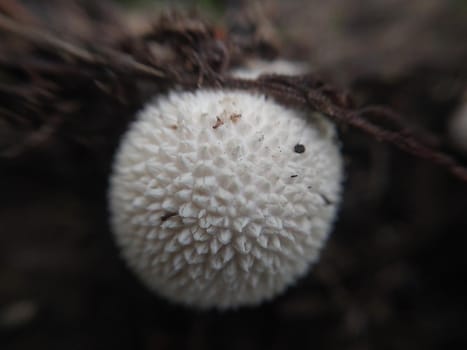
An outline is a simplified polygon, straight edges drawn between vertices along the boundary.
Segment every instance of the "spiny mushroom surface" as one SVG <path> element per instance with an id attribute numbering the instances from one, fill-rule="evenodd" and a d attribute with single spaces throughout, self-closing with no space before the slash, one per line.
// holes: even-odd
<path id="1" fill-rule="evenodd" d="M 334 126 L 320 114 L 309 115 L 280 105 L 264 96 L 245 92 L 218 90 L 199 90 L 195 92 L 175 92 L 151 101 L 140 113 L 123 138 L 115 159 L 109 195 L 113 232 L 127 262 L 147 286 L 170 300 L 202 308 L 226 308 L 259 303 L 278 294 L 306 272 L 311 263 L 316 261 L 330 231 L 340 199 L 342 176 L 342 160 Z"/>

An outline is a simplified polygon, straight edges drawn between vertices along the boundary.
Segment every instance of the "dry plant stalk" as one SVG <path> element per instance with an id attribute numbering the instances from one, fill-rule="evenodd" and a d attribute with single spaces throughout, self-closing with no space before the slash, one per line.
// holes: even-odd
<path id="1" fill-rule="evenodd" d="M 103 153 L 107 164 L 122 132 L 136 111 L 150 95 L 164 92 L 170 89 L 224 88 L 256 91 L 267 95 L 286 105 L 321 112 L 341 126 L 349 125 L 379 140 L 389 143 L 406 152 L 442 166 L 462 180 L 467 181 L 467 168 L 439 147 L 432 136 L 424 137 L 415 134 L 406 124 L 403 118 L 387 108 L 379 106 L 356 108 L 347 94 L 323 82 L 314 75 L 291 76 L 273 75 L 264 75 L 255 80 L 245 80 L 231 77 L 227 73 L 230 67 L 243 61 L 248 56 L 274 52 L 274 46 L 257 40 L 251 32 L 251 42 L 235 40 L 235 34 L 225 28 L 218 28 L 195 17 L 172 13 L 161 17 L 155 24 L 150 32 L 134 37 L 124 37 L 113 45 L 94 44 L 91 40 L 84 45 L 62 40 L 42 29 L 0 14 L 0 33 L 26 43 L 21 49 L 21 55 L 9 56 L 9 47 L 2 47 L 3 54 L 0 58 L 0 73 L 15 77 L 11 84 L 0 83 L 0 117 L 3 122 L 24 131 L 22 141 L 0 145 L 0 156 L 4 158 L 17 158 L 45 144 L 57 143 L 57 139 L 66 139 L 58 142 L 74 142 Z M 86 126 L 80 135 L 79 129 L 90 120 L 84 119 L 83 114 L 93 114 L 99 119 L 98 136 L 92 142 Z"/>

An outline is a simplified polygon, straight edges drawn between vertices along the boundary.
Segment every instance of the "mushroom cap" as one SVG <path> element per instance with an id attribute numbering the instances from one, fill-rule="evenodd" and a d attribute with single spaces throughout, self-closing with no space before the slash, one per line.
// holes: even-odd
<path id="1" fill-rule="evenodd" d="M 330 231 L 340 199 L 342 176 L 342 159 L 333 124 L 319 114 L 309 114 L 284 107 L 263 95 L 237 91 L 215 90 L 199 90 L 195 92 L 173 92 L 148 103 L 124 136 L 116 156 L 110 182 L 109 196 L 112 228 L 118 244 L 126 261 L 146 285 L 167 299 L 202 308 L 215 307 L 220 309 L 259 303 L 280 293 L 298 278 L 306 273 L 310 264 L 316 261 Z"/>

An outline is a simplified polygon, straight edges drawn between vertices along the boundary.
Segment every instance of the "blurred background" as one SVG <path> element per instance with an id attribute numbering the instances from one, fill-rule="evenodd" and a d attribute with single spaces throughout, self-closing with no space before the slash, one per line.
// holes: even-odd
<path id="1" fill-rule="evenodd" d="M 51 142 L 27 138 L 28 124 L 11 117 L 11 110 L 31 113 L 26 107 L 28 82 L 15 64 L 21 60 L 25 44 L 0 28 L 0 349 L 291 349 L 443 349 L 467 347 L 467 253 L 467 185 L 441 168 L 403 153 L 347 127 L 340 130 L 347 171 L 345 197 L 337 223 L 320 260 L 304 278 L 278 298 L 258 307 L 225 312 L 200 312 L 170 304 L 144 288 L 119 257 L 109 229 L 106 200 L 107 178 L 113 150 L 124 127 L 116 121 L 115 128 L 102 127 L 100 115 L 109 115 L 104 102 L 97 99 L 87 85 L 76 82 L 74 93 L 84 96 L 60 106 L 80 117 L 67 122 Z M 463 134 L 460 119 L 467 119 L 467 0 L 358 0 L 178 1 L 122 0 L 116 1 L 0 0 L 0 14 L 21 23 L 36 25 L 63 39 L 111 43 L 128 34 L 136 36 L 144 33 L 166 8 L 193 9 L 220 27 L 248 9 L 267 38 L 276 45 L 279 56 L 306 63 L 311 69 L 352 94 L 357 104 L 384 104 L 401 113 L 411 124 L 434 133 L 460 161 L 467 161 L 467 126 Z M 144 100 L 125 103 L 120 114 L 132 115 Z M 41 128 L 41 120 L 32 120 L 33 128 Z M 34 147 L 22 147 L 26 138 Z M 57 112 L 50 106 L 50 118 Z"/>

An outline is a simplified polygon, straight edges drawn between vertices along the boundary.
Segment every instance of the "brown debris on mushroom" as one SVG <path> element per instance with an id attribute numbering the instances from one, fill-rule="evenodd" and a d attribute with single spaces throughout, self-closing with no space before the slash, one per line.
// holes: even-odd
<path id="1" fill-rule="evenodd" d="M 224 121 L 219 117 L 216 117 L 216 121 L 214 125 L 211 127 L 214 129 L 216 129 L 223 125 L 224 125 Z"/>

